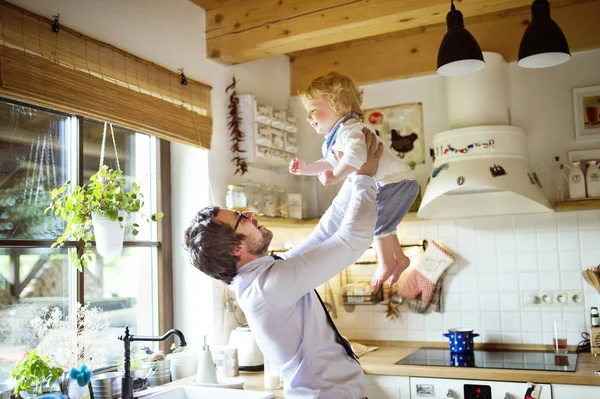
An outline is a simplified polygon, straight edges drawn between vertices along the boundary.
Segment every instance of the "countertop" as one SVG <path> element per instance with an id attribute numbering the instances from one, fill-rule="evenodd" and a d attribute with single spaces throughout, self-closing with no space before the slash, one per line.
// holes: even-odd
<path id="1" fill-rule="evenodd" d="M 595 371 L 600 369 L 600 356 L 596 357 L 589 353 L 583 353 L 579 354 L 576 372 L 537 371 L 533 370 L 481 369 L 474 368 L 402 365 L 396 365 L 395 362 L 423 347 L 432 348 L 447 348 L 447 344 L 439 343 L 375 341 L 360 341 L 368 345 L 379 346 L 377 350 L 370 352 L 360 357 L 360 362 L 365 374 L 399 376 L 464 379 L 529 382 L 600 386 L 600 376 L 595 376 Z M 272 392 L 275 398 L 284 398 L 282 390 L 264 390 L 264 377 L 262 372 L 240 372 L 240 377 L 245 379 L 244 389 L 251 390 Z M 540 345 L 495 345 L 475 344 L 476 349 L 551 351 L 551 347 Z M 196 376 L 192 376 L 161 386 L 161 389 L 192 383 Z"/>
<path id="2" fill-rule="evenodd" d="M 374 345 L 380 348 L 359 357 L 365 374 L 444 378 L 466 379 L 552 383 L 580 385 L 591 385 L 600 386 L 600 377 L 594 374 L 596 370 L 600 370 L 600 356 L 595 356 L 590 353 L 580 353 L 578 360 L 576 372 L 539 371 L 531 370 L 484 369 L 461 367 L 449 367 L 402 365 L 396 365 L 395 362 L 414 352 L 425 345 L 403 345 L 396 343 L 372 342 L 367 345 Z M 544 346 L 528 346 L 524 345 L 516 347 L 496 346 L 489 349 L 497 349 L 508 350 L 512 349 L 527 350 L 550 350 Z M 426 347 L 447 348 L 447 343 L 443 346 L 426 344 Z M 476 345 L 476 349 L 485 347 Z"/>

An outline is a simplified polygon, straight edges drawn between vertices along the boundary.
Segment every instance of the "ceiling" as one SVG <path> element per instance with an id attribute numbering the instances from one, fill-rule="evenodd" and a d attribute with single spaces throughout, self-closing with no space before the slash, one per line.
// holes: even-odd
<path id="1" fill-rule="evenodd" d="M 450 0 L 189 0 L 206 10 L 206 52 L 208 58 L 228 66 L 284 54 L 290 56 L 291 66 L 290 88 L 292 95 L 313 78 L 333 70 L 349 74 L 359 85 L 435 73 L 438 47 L 446 31 L 445 17 L 450 8 Z M 493 51 L 502 54 L 507 61 L 516 61 L 521 38 L 531 18 L 530 7 L 532 0 L 456 0 L 454 6 L 464 14 L 466 28 L 474 35 L 483 51 Z M 572 52 L 600 47 L 600 0 L 551 0 L 551 15 L 565 33 Z"/>

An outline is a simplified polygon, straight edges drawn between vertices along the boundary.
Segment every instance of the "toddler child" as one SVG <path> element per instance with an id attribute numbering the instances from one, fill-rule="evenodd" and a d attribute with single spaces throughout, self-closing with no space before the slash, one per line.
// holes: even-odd
<path id="1" fill-rule="evenodd" d="M 307 113 L 307 120 L 316 132 L 326 136 L 322 148 L 323 159 L 309 163 L 296 157 L 290 162 L 289 169 L 293 175 L 316 175 L 324 186 L 334 185 L 351 175 L 366 162 L 366 145 L 362 130 L 366 127 L 373 131 L 368 125 L 362 123 L 362 93 L 350 78 L 335 72 L 330 73 L 314 80 L 299 93 Z M 418 184 L 412 171 L 401 159 L 388 148 L 384 148 L 384 152 L 379 162 L 378 170 L 374 178 L 377 184 L 377 217 L 374 240 L 379 263 L 371 284 L 376 288 L 386 280 L 390 285 L 395 283 L 401 274 L 410 264 L 409 258 L 404 255 L 396 234 L 396 228 L 408 211 L 418 194 Z"/>

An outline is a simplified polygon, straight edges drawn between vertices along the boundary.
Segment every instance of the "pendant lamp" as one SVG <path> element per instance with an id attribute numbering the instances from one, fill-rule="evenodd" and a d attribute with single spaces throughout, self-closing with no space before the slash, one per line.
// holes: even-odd
<path id="1" fill-rule="evenodd" d="M 571 57 L 567 41 L 560 27 L 550 18 L 550 5 L 548 0 L 534 0 L 531 7 L 532 13 L 532 21 L 528 26 L 522 38 L 519 50 L 518 65 L 524 68 L 542 68 L 554 66 L 568 61 Z"/>
<path id="2" fill-rule="evenodd" d="M 462 13 L 455 8 L 452 0 L 450 12 L 446 16 L 448 30 L 443 39 L 438 50 L 437 73 L 444 76 L 457 76 L 472 73 L 484 67 L 485 63 L 481 49 L 473 36 L 465 29 Z"/>

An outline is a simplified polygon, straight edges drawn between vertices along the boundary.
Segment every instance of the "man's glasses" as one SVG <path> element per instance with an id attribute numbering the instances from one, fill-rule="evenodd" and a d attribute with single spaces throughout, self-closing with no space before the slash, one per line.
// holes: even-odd
<path id="1" fill-rule="evenodd" d="M 242 220 L 242 219 L 249 220 L 249 218 L 241 212 L 240 211 L 236 211 L 238 218 L 234 228 L 234 231 L 236 231 L 238 227 Z"/>

